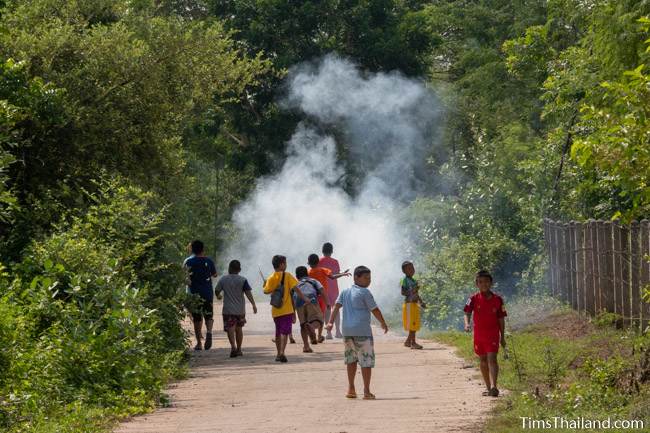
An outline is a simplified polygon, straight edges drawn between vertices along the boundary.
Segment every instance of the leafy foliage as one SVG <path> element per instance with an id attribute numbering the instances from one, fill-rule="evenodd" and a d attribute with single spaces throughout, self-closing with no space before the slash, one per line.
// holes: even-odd
<path id="1" fill-rule="evenodd" d="M 31 244 L 27 260 L 19 265 L 0 304 L 4 312 L 0 335 L 7 350 L 4 356 L 0 390 L 4 400 L 2 422 L 11 431 L 37 430 L 52 416 L 64 416 L 77 405 L 108 408 L 114 414 L 147 408 L 165 380 L 176 371 L 185 346 L 185 338 L 180 328 L 182 294 L 169 282 L 180 279 L 180 266 L 172 267 L 159 259 L 166 240 L 159 229 L 165 214 L 152 209 L 152 195 L 132 187 L 120 186 L 117 180 L 100 184 L 100 192 L 90 198 L 94 203 L 83 216 L 70 213 L 70 221 L 59 227 L 46 239 Z"/>

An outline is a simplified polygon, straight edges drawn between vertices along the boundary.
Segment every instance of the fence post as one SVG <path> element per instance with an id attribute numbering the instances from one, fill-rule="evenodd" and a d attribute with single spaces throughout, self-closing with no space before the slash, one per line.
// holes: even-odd
<path id="1" fill-rule="evenodd" d="M 554 255 L 552 241 L 551 229 L 550 224 L 550 220 L 545 218 L 543 221 L 544 237 L 545 244 L 548 257 L 548 264 L 549 262 L 547 273 L 547 286 L 551 291 L 552 295 L 555 295 L 554 280 L 553 282 L 554 262 L 553 257 Z"/>
<path id="2" fill-rule="evenodd" d="M 650 221 L 643 219 L 640 224 L 641 234 L 641 246 L 640 244 L 642 262 L 641 265 L 641 280 L 640 284 L 643 289 L 646 285 L 650 284 L 650 263 L 647 259 L 650 254 Z M 650 323 L 650 303 L 646 302 L 642 302 L 641 316 L 642 324 L 642 329 L 645 329 Z"/>
<path id="3" fill-rule="evenodd" d="M 577 295 L 577 277 L 576 273 L 577 269 L 576 258 L 576 221 L 571 221 L 568 226 L 569 248 L 568 247 L 569 261 L 569 283 L 570 303 L 575 310 L 578 310 Z"/>
<path id="4" fill-rule="evenodd" d="M 571 305 L 570 288 L 570 249 L 568 223 L 564 223 L 560 225 L 561 231 L 560 231 L 562 243 L 560 246 L 560 252 L 562 260 L 562 279 L 561 277 L 563 301 Z"/>
<path id="5" fill-rule="evenodd" d="M 614 282 L 613 249 L 612 224 L 608 222 L 601 222 L 599 225 L 599 232 L 602 232 L 603 246 L 603 250 L 601 250 L 601 255 L 603 255 L 604 275 L 604 284 L 601 288 L 601 291 L 603 299 L 603 310 L 607 312 L 615 312 Z"/>
<path id="6" fill-rule="evenodd" d="M 621 251 L 623 280 L 622 281 L 622 301 L 625 321 L 628 325 L 632 325 L 632 300 L 631 279 L 632 257 L 631 252 L 630 225 L 621 226 L 622 243 L 622 247 Z"/>
<path id="7" fill-rule="evenodd" d="M 613 236 L 613 261 L 614 271 L 613 275 L 614 279 L 614 285 L 613 283 L 614 290 L 615 308 L 614 312 L 620 316 L 624 317 L 623 303 L 621 302 L 622 296 L 623 279 L 622 266 L 623 257 L 622 250 L 622 232 L 620 224 L 617 222 L 612 222 Z"/>
<path id="8" fill-rule="evenodd" d="M 559 275 L 560 293 L 560 298 L 564 303 L 569 303 L 568 278 L 568 247 L 567 224 L 557 224 L 558 244 L 558 256 L 560 260 L 560 271 Z"/>
<path id="9" fill-rule="evenodd" d="M 578 223 L 574 224 L 575 240 L 575 255 L 576 267 L 575 271 L 576 295 L 576 310 L 580 313 L 586 313 L 585 302 L 585 264 L 584 235 L 585 229 L 584 224 Z"/>
<path id="10" fill-rule="evenodd" d="M 641 294 L 642 296 L 640 283 L 641 277 L 641 259 L 640 250 L 641 236 L 639 224 L 637 221 L 632 221 L 630 225 L 630 279 L 631 301 L 631 322 L 634 327 L 641 327 L 641 301 L 642 303 Z"/>
<path id="11" fill-rule="evenodd" d="M 595 243 L 595 221 L 590 218 L 585 227 L 585 286 L 585 307 L 587 314 L 594 315 L 596 311 L 595 300 L 596 276 L 596 257 L 594 253 Z"/>

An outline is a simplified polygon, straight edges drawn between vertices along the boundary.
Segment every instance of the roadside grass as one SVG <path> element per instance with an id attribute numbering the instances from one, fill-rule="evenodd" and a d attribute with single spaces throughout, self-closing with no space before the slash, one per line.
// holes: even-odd
<path id="1" fill-rule="evenodd" d="M 555 417 L 571 420 L 582 418 L 586 420 L 643 420 L 645 429 L 592 429 L 580 430 L 592 432 L 621 431 L 650 432 L 650 336 L 629 330 L 615 329 L 616 320 L 609 314 L 590 320 L 558 304 L 544 317 L 538 316 L 535 323 L 524 314 L 524 324 L 517 317 L 521 312 L 511 315 L 512 324 L 505 325 L 509 359 L 504 359 L 503 350 L 499 355 L 499 387 L 508 390 L 494 410 L 485 428 L 488 433 L 503 433 L 548 431 L 548 428 L 533 428 L 529 422 L 525 429 L 522 418 L 555 422 Z M 473 352 L 472 335 L 457 331 L 429 333 L 423 336 L 457 348 L 457 353 L 478 367 L 477 357 Z M 510 304 L 509 311 L 534 309 L 531 302 L 527 301 L 522 304 L 515 302 Z M 552 428 L 553 432 L 575 432 L 575 428 Z M 548 304 L 539 307 L 548 309 Z"/>

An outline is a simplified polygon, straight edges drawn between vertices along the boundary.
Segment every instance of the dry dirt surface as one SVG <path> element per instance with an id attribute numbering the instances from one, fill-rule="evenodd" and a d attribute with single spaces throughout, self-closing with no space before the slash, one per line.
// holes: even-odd
<path id="1" fill-rule="evenodd" d="M 481 432 L 483 423 L 496 399 L 482 396 L 483 385 L 477 370 L 467 365 L 447 347 L 435 342 L 423 341 L 424 350 L 411 350 L 403 346 L 403 337 L 392 333 L 383 336 L 380 329 L 375 328 L 376 366 L 373 370 L 371 389 L 378 399 L 371 401 L 345 399 L 347 383 L 342 340 L 335 339 L 313 346 L 314 353 L 303 353 L 297 326 L 293 330 L 298 344 L 288 344 L 286 354 L 290 362 L 284 364 L 274 362 L 275 348 L 271 340 L 274 330 L 269 307 L 260 301 L 258 315 L 253 315 L 248 304 L 247 323 L 244 329 L 243 357 L 229 358 L 229 346 L 223 331 L 220 313 L 216 315 L 212 350 L 193 352 L 190 364 L 190 378 L 169 385 L 166 392 L 170 398 L 170 406 L 123 422 L 115 431 L 119 433 L 146 433 L 253 432 L 350 433 Z M 357 393 L 362 395 L 362 380 L 357 372 Z M 215 313 L 221 312 L 221 304 L 215 304 Z"/>

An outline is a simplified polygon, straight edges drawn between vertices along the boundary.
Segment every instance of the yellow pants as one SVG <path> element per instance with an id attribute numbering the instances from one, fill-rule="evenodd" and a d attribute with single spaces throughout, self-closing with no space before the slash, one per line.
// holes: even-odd
<path id="1" fill-rule="evenodd" d="M 420 322 L 420 308 L 418 304 L 413 302 L 408 303 L 403 303 L 403 325 L 405 331 L 418 331 L 421 325 Z"/>

